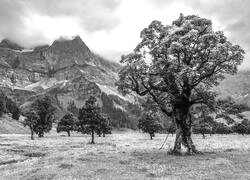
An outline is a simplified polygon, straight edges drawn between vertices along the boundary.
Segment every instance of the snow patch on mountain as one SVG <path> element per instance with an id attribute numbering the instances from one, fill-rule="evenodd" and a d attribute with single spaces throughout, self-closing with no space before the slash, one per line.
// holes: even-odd
<path id="1" fill-rule="evenodd" d="M 44 78 L 46 79 L 42 79 L 42 80 L 35 83 L 31 84 L 27 86 L 25 86 L 25 89 L 27 89 L 31 90 L 37 87 L 42 87 L 43 89 L 47 89 L 51 87 L 57 83 L 57 80 L 54 78 Z"/>
<path id="2" fill-rule="evenodd" d="M 38 87 L 42 87 L 43 89 L 47 89 L 53 87 L 54 85 L 61 84 L 64 86 L 65 86 L 68 81 L 69 80 L 65 80 L 59 81 L 55 78 L 46 78 L 42 79 L 42 80 L 35 83 L 31 84 L 27 86 L 25 86 L 25 89 L 28 90 L 32 90 Z"/>
<path id="3" fill-rule="evenodd" d="M 134 98 L 133 97 L 128 95 L 124 96 L 123 96 L 120 94 L 119 93 L 116 89 L 110 86 L 104 85 L 103 85 L 96 83 L 101 90 L 102 91 L 108 95 L 113 95 L 117 96 L 122 99 L 126 101 L 128 101 L 132 103 L 134 102 Z"/>
<path id="4" fill-rule="evenodd" d="M 120 105 L 113 101 L 113 103 L 114 107 L 123 111 L 126 112 L 126 109 L 125 109 Z"/>
<path id="5" fill-rule="evenodd" d="M 28 49 L 16 50 L 12 49 L 12 51 L 20 53 L 31 52 L 35 51 L 33 50 L 35 49 Z"/>

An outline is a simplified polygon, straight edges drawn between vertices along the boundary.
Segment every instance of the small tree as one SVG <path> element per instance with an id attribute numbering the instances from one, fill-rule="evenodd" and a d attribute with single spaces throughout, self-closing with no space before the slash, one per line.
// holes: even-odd
<path id="1" fill-rule="evenodd" d="M 0 117 L 2 117 L 2 116 L 6 111 L 6 100 L 5 96 L 3 92 L 0 92 Z"/>
<path id="2" fill-rule="evenodd" d="M 34 140 L 34 132 L 35 132 L 37 127 L 39 127 L 39 116 L 38 116 L 36 111 L 33 109 L 32 109 L 27 112 L 23 114 L 26 116 L 26 117 L 23 124 L 24 124 L 24 127 L 27 126 L 30 128 L 31 132 L 31 140 Z"/>
<path id="3" fill-rule="evenodd" d="M 12 114 L 12 118 L 16 120 L 19 120 L 20 114 L 20 110 L 16 103 L 10 98 L 8 97 L 1 91 L 0 94 L 0 118 L 3 114 L 4 113 L 10 113 Z"/>
<path id="4" fill-rule="evenodd" d="M 64 118 L 60 119 L 59 123 L 58 121 L 57 130 L 58 133 L 62 131 L 68 132 L 67 133 L 69 137 L 70 135 L 70 131 L 72 131 L 76 129 L 76 120 L 75 116 L 71 113 L 68 113 L 64 116 L 62 117 Z"/>
<path id="5" fill-rule="evenodd" d="M 105 136 L 105 134 L 111 134 L 111 128 L 112 130 L 109 117 L 105 114 L 102 113 L 101 115 L 99 127 L 96 132 L 99 136 L 103 135 L 104 138 Z"/>
<path id="6" fill-rule="evenodd" d="M 12 118 L 16 120 L 19 120 L 20 114 L 21 113 L 19 108 L 15 102 L 11 99 L 6 96 L 5 100 L 6 102 L 6 106 L 7 112 L 11 113 L 12 114 Z"/>
<path id="7" fill-rule="evenodd" d="M 232 131 L 243 135 L 245 134 L 249 134 L 250 132 L 250 121 L 249 121 L 246 119 L 245 119 L 240 123 L 236 123 L 236 124 L 232 126 Z"/>
<path id="8" fill-rule="evenodd" d="M 12 118 L 16 120 L 19 120 L 20 114 L 21 113 L 19 108 L 14 104 L 12 107 L 11 114 L 12 114 Z"/>
<path id="9" fill-rule="evenodd" d="M 52 125 L 54 118 L 54 111 L 56 110 L 54 106 L 53 107 L 51 99 L 50 97 L 45 95 L 35 100 L 33 104 L 32 103 L 32 108 L 34 109 L 37 114 L 39 118 L 38 119 L 38 123 L 36 129 L 35 127 L 35 132 L 37 133 L 39 137 L 43 137 L 44 135 L 44 133 L 48 132 L 52 129 Z"/>
<path id="10" fill-rule="evenodd" d="M 94 96 L 90 96 L 88 100 L 85 102 L 85 106 L 82 107 L 79 111 L 79 118 L 78 116 L 79 122 L 79 130 L 83 133 L 88 133 L 90 130 L 90 132 L 92 136 L 91 144 L 94 144 L 94 133 L 97 132 L 101 122 L 101 111 L 100 107 L 96 105 L 96 99 Z"/>
<path id="11" fill-rule="evenodd" d="M 150 137 L 151 141 L 155 135 L 155 133 L 160 131 L 161 129 L 162 131 L 162 124 L 160 123 L 158 118 L 149 113 L 144 113 L 140 119 L 139 118 L 138 128 L 142 130 L 145 133 L 149 133 Z"/>

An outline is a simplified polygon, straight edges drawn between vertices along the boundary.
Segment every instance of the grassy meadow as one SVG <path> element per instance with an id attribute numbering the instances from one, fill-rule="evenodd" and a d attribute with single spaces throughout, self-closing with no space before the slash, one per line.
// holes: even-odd
<path id="1" fill-rule="evenodd" d="M 149 139 L 149 135 L 130 130 L 116 131 L 112 134 L 105 137 L 95 137 L 96 145 L 89 144 L 90 136 L 76 133 L 72 133 L 72 137 L 68 137 L 63 133 L 57 134 L 54 129 L 52 133 L 46 134 L 44 138 L 36 138 L 33 142 L 28 134 L 0 134 L 0 179 L 19 179 L 24 180 L 28 179 L 32 180 L 37 179 L 63 179 L 67 180 L 86 179 L 175 179 L 250 179 L 250 136 L 234 135 L 207 135 L 205 140 L 201 135 L 194 135 L 193 138 L 198 149 L 204 152 L 204 155 L 188 156 L 178 156 L 168 155 L 167 151 L 173 146 L 174 136 L 170 135 L 163 149 L 159 150 L 167 134 L 157 134 L 153 141 Z"/>

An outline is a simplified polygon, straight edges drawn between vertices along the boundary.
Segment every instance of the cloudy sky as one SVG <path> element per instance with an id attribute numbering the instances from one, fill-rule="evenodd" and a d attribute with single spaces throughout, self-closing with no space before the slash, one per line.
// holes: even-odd
<path id="1" fill-rule="evenodd" d="M 194 14 L 211 19 L 213 23 L 215 30 L 223 30 L 231 41 L 242 46 L 246 52 L 245 61 L 240 69 L 250 69 L 250 25 L 249 21 L 250 15 L 250 0 L 0 0 L 0 39 L 8 38 L 26 47 L 31 47 L 36 45 L 52 43 L 54 39 L 56 39 L 61 36 L 69 36 L 80 35 L 83 40 L 92 50 L 109 59 L 119 61 L 120 56 L 129 52 L 138 44 L 140 31 L 148 25 L 153 20 L 159 20 L 166 24 L 170 24 L 173 20 L 177 19 L 180 13 L 187 15 Z"/>

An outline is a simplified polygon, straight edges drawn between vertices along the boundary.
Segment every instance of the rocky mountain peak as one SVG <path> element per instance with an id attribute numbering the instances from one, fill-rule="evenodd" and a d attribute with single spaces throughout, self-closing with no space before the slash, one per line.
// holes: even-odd
<path id="1" fill-rule="evenodd" d="M 62 37 L 54 41 L 50 47 L 49 47 L 45 53 L 45 57 L 49 62 L 51 64 L 55 65 L 55 68 L 58 69 L 74 65 L 93 64 L 93 55 L 90 50 L 82 40 L 80 36 L 76 36 L 72 38 L 64 38 Z"/>
<path id="2" fill-rule="evenodd" d="M 3 39 L 0 43 L 0 47 L 7 48 L 15 50 L 20 50 L 20 51 L 24 49 L 24 48 L 19 45 L 16 43 L 15 43 L 8 39 Z"/>
<path id="3" fill-rule="evenodd" d="M 51 48 L 61 50 L 73 50 L 73 49 L 77 50 L 86 51 L 90 51 L 86 44 L 83 41 L 80 37 L 80 36 L 76 35 L 78 36 L 75 36 L 71 38 L 69 38 L 61 37 L 54 41 L 50 47 Z"/>

